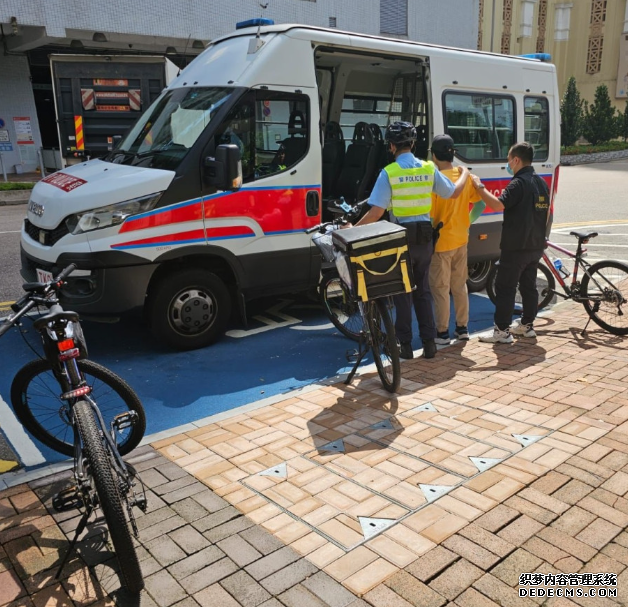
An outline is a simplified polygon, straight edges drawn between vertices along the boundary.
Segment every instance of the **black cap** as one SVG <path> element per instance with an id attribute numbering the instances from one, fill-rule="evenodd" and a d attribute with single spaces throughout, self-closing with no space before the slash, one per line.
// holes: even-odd
<path id="1" fill-rule="evenodd" d="M 450 153 L 454 153 L 454 142 L 450 135 L 445 134 L 437 135 L 432 142 L 431 147 L 432 152 Z"/>

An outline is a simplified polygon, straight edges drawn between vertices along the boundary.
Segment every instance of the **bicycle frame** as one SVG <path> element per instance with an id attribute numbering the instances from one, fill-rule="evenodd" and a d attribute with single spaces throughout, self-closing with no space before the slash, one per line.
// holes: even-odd
<path id="1" fill-rule="evenodd" d="M 574 253 L 564 248 L 549 241 L 546 241 L 547 247 L 558 251 L 573 260 L 573 270 L 571 274 L 572 279 L 569 285 L 561 274 L 556 268 L 545 251 L 543 254 L 542 259 L 554 277 L 558 284 L 562 287 L 564 294 L 554 290 L 554 294 L 564 298 L 573 300 L 579 302 L 583 300 L 579 295 L 578 290 L 579 285 L 578 276 L 579 269 L 582 268 L 583 273 L 589 276 L 589 278 L 594 280 L 588 271 L 592 265 L 583 259 L 583 255 L 588 251 L 582 247 L 582 243 L 578 242 L 577 251 Z"/>

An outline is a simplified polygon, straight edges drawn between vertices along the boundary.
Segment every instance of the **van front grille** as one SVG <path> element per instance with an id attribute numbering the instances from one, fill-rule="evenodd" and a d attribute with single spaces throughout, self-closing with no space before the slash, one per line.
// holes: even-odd
<path id="1" fill-rule="evenodd" d="M 32 240 L 42 245 L 51 247 L 55 244 L 62 238 L 70 232 L 63 220 L 55 229 L 43 229 L 34 225 L 27 219 L 25 219 L 24 227 L 26 232 Z"/>

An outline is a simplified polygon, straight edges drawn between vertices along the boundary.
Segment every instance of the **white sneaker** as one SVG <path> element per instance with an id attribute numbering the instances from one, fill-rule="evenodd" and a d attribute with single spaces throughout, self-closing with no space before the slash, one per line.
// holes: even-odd
<path id="1" fill-rule="evenodd" d="M 532 323 L 527 324 L 523 324 L 519 321 L 511 330 L 512 335 L 528 338 L 536 338 L 537 336 Z"/>
<path id="2" fill-rule="evenodd" d="M 509 328 L 502 331 L 495 327 L 492 335 L 485 336 L 481 336 L 479 340 L 484 343 L 499 343 L 510 344 L 514 341 Z"/>

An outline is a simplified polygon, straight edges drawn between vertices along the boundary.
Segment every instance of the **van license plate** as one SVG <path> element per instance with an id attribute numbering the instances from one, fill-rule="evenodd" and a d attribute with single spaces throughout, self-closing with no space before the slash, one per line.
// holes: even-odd
<path id="1" fill-rule="evenodd" d="M 38 282 L 43 283 L 47 283 L 52 281 L 53 280 L 53 276 L 51 272 L 45 271 L 41 269 L 37 268 L 36 270 Z"/>

